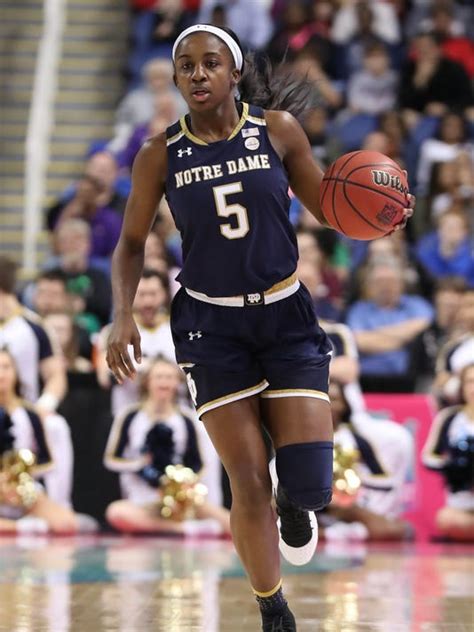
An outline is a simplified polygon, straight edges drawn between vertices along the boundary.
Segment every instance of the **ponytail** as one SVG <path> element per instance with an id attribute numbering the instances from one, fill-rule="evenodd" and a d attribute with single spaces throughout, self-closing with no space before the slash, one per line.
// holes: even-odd
<path id="1" fill-rule="evenodd" d="M 245 57 L 243 74 L 239 86 L 240 99 L 263 108 L 263 109 L 287 111 L 297 118 L 301 120 L 306 113 L 320 105 L 319 94 L 314 83 L 306 78 L 302 78 L 290 71 L 285 69 L 281 63 L 275 70 L 268 57 L 264 56 L 257 58 L 254 53 L 249 53 Z"/>
<path id="2" fill-rule="evenodd" d="M 300 120 L 310 111 L 320 105 L 320 97 L 314 83 L 306 78 L 302 78 L 294 73 L 284 68 L 284 60 L 275 70 L 266 54 L 257 56 L 253 53 L 247 53 L 244 58 L 244 62 L 242 70 L 242 77 L 238 87 L 241 100 L 265 109 L 286 111 Z M 238 37 L 234 31 L 227 27 L 221 27 L 225 32 L 233 38 L 242 52 L 242 46 Z"/>

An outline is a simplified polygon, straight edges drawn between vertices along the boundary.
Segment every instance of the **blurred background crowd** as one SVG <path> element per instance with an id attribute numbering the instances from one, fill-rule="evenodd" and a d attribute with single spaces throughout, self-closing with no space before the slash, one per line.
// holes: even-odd
<path id="1" fill-rule="evenodd" d="M 359 480 L 354 490 L 341 472 L 342 492 L 322 519 L 328 538 L 399 539 L 413 537 L 413 525 L 403 519 L 403 485 L 413 473 L 415 459 L 422 458 L 425 467 L 441 471 L 447 494 L 431 528 L 450 538 L 474 538 L 473 452 L 474 448 L 474 8 L 469 0 L 130 0 L 130 43 L 125 71 L 128 89 L 116 109 L 114 135 L 92 143 L 80 174 L 43 213 L 49 236 L 49 253 L 35 278 L 25 280 L 9 257 L 0 257 L 0 447 L 30 448 L 36 455 L 34 474 L 38 481 L 34 503 L 9 500 L 0 477 L 0 530 L 90 531 L 107 525 L 122 531 L 227 534 L 230 497 L 224 474 L 191 407 L 174 355 L 169 325 L 169 310 L 181 261 L 180 238 L 165 200 L 161 203 L 145 250 L 145 269 L 133 304 L 145 355 L 136 383 L 115 384 L 105 364 L 105 345 L 112 314 L 110 261 L 119 236 L 134 157 L 146 138 L 164 130 L 187 111 L 174 85 L 170 50 L 177 33 L 196 21 L 233 28 L 246 50 L 268 55 L 277 70 L 285 68 L 314 82 L 320 102 L 302 121 L 315 156 L 324 169 L 341 154 L 361 148 L 384 152 L 408 171 L 411 191 L 417 195 L 417 211 L 406 230 L 372 242 L 355 242 L 321 226 L 295 198 L 289 211 L 297 233 L 300 256 L 297 275 L 310 291 L 319 318 L 324 322 L 334 346 L 331 393 L 336 436 Z M 372 417 L 365 408 L 364 393 L 426 393 L 433 403 L 432 426 L 421 456 L 414 452 L 412 435 L 402 425 Z M 178 522 L 164 518 L 153 508 L 165 466 L 181 463 L 202 475 L 210 493 L 191 521 Z"/>

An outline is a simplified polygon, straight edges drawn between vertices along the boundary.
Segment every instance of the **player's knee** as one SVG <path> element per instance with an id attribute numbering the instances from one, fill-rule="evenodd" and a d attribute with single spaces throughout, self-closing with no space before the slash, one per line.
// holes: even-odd
<path id="1" fill-rule="evenodd" d="M 319 511 L 323 509 L 331 502 L 332 494 L 333 452 L 333 443 L 329 441 L 323 441 L 288 445 L 276 450 L 276 465 L 279 482 L 291 502 L 299 507 L 313 511 Z"/>
<path id="2" fill-rule="evenodd" d="M 268 470 L 261 471 L 246 467 L 243 467 L 229 475 L 233 501 L 237 504 L 241 510 L 247 508 L 252 512 L 261 505 L 268 505 L 271 498 L 271 486 L 268 474 Z"/>

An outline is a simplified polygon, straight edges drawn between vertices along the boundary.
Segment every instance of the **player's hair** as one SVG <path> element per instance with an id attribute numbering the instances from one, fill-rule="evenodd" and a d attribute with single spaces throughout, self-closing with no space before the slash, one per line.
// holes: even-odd
<path id="1" fill-rule="evenodd" d="M 296 118 L 301 120 L 307 112 L 317 107 L 320 103 L 319 95 L 314 83 L 305 78 L 299 77 L 290 71 L 284 69 L 283 64 L 275 71 L 268 57 L 264 56 L 258 58 L 252 53 L 245 56 L 245 70 L 239 85 L 240 99 L 269 110 L 277 110 L 289 112 Z"/>
<path id="2" fill-rule="evenodd" d="M 16 273 L 17 267 L 16 263 L 9 258 L 4 256 L 0 255 L 0 291 L 7 294 L 13 294 L 15 289 L 16 281 Z"/>
<path id="3" fill-rule="evenodd" d="M 319 94 L 314 83 L 305 78 L 301 78 L 294 73 L 284 69 L 284 59 L 276 70 L 274 69 L 268 57 L 264 55 L 257 56 L 253 53 L 247 53 L 244 57 L 244 64 L 242 70 L 242 76 L 238 87 L 240 99 L 265 109 L 287 111 L 298 119 L 302 118 L 306 112 L 317 107 L 320 103 Z M 225 31 L 235 40 L 244 55 L 241 43 L 235 32 L 226 27 L 220 27 Z"/>

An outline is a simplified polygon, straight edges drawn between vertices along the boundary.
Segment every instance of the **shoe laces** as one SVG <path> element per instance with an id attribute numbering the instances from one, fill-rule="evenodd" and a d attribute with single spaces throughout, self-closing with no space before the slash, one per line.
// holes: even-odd
<path id="1" fill-rule="evenodd" d="M 302 546 L 308 542 L 312 536 L 312 528 L 308 512 L 297 508 L 289 507 L 282 508 L 277 506 L 277 511 L 281 519 L 281 534 L 285 542 L 297 546 Z"/>

